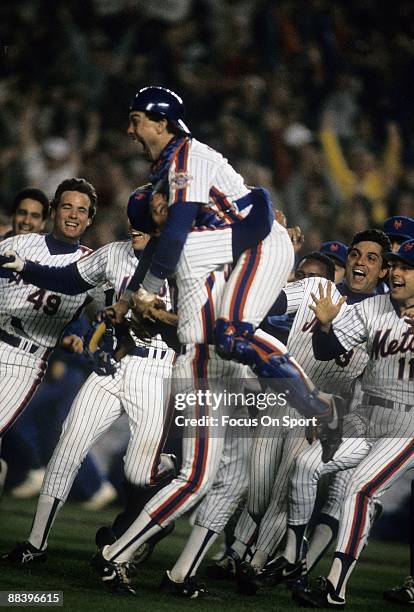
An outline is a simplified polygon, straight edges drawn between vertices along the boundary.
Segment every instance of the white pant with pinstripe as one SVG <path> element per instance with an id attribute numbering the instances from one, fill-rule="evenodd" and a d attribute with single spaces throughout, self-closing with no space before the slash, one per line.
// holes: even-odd
<path id="1" fill-rule="evenodd" d="M 0 436 L 3 436 L 24 410 L 35 393 L 45 374 L 47 367 L 47 357 L 51 350 L 44 348 L 39 348 L 34 355 L 20 348 L 16 348 L 0 340 Z"/>
<path id="2" fill-rule="evenodd" d="M 173 363 L 175 355 L 170 349 L 161 360 L 150 357 L 127 356 L 123 358 L 114 376 L 102 376 L 92 373 L 80 390 L 63 425 L 62 434 L 47 467 L 41 493 L 65 501 L 82 462 L 88 452 L 93 445 L 125 411 L 129 417 L 130 439 L 124 459 L 125 476 L 132 483 L 138 486 L 144 486 L 153 483 L 156 476 L 159 456 L 169 422 L 168 407 Z M 148 349 L 156 354 L 156 349 Z"/>

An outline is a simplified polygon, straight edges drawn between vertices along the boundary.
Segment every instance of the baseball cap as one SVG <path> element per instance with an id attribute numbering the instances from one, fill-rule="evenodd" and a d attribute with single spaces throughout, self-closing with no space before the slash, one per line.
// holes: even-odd
<path id="1" fill-rule="evenodd" d="M 322 244 L 319 250 L 320 252 L 329 256 L 337 261 L 341 266 L 345 267 L 346 263 L 347 255 L 349 248 L 347 245 L 339 241 L 327 241 Z"/>
<path id="2" fill-rule="evenodd" d="M 389 237 L 406 240 L 410 240 L 414 238 L 414 219 L 410 217 L 406 216 L 393 216 L 385 220 L 383 230 Z"/>
<path id="3" fill-rule="evenodd" d="M 390 252 L 385 254 L 385 259 L 388 261 L 392 261 L 397 260 L 402 261 L 410 266 L 414 267 L 414 239 L 405 241 L 401 244 L 397 252 L 394 253 Z"/>
<path id="4" fill-rule="evenodd" d="M 128 217 L 131 227 L 136 230 L 145 233 L 150 234 L 156 229 L 152 219 L 150 209 L 150 204 L 152 192 L 152 185 L 148 184 L 137 189 L 131 194 L 128 201 L 127 212 Z"/>

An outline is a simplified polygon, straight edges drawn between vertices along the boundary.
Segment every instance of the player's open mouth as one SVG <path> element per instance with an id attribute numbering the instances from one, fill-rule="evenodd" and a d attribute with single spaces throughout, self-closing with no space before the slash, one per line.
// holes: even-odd
<path id="1" fill-rule="evenodd" d="M 361 279 L 366 277 L 366 272 L 358 268 L 357 268 L 352 271 L 354 278 L 361 278 Z"/>
<path id="2" fill-rule="evenodd" d="M 392 280 L 392 287 L 394 288 L 398 288 L 405 287 L 405 283 L 401 282 L 403 281 L 398 281 Z"/>
<path id="3" fill-rule="evenodd" d="M 77 229 L 78 225 L 79 224 L 71 222 L 67 222 L 66 221 L 65 226 L 73 229 Z"/>

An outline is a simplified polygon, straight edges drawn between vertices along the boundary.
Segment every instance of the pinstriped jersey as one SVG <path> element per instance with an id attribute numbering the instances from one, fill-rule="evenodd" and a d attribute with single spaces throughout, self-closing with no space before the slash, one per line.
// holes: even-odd
<path id="1" fill-rule="evenodd" d="M 58 342 L 65 326 L 72 320 L 78 317 L 88 297 L 87 293 L 71 296 L 41 289 L 23 281 L 19 275 L 15 274 L 10 278 L 0 278 L 0 328 L 11 334 L 25 338 L 42 347 L 54 347 Z M 28 234 L 10 237 L 0 242 L 0 252 L 3 253 L 7 250 L 14 250 L 22 257 L 45 265 L 61 267 L 71 264 L 91 250 L 86 247 L 80 245 L 71 252 L 54 254 L 49 245 L 50 235 Z"/>
<path id="2" fill-rule="evenodd" d="M 350 393 L 355 380 L 363 371 L 368 361 L 368 356 L 362 346 L 356 346 L 337 358 L 329 361 L 319 361 L 315 359 L 312 344 L 312 335 L 316 320 L 313 313 L 308 307 L 314 303 L 311 297 L 311 292 L 318 296 L 319 282 L 325 288 L 329 282 L 323 278 L 308 278 L 297 282 L 289 283 L 283 290 L 286 295 L 288 304 L 287 313 L 296 313 L 288 339 L 287 346 L 290 353 L 302 367 L 314 384 L 323 391 L 345 395 Z M 332 289 L 332 297 L 334 304 L 342 296 L 333 284 Z M 339 317 L 345 312 L 347 307 L 342 306 Z"/>
<path id="3" fill-rule="evenodd" d="M 360 344 L 364 344 L 369 359 L 362 380 L 362 389 L 367 393 L 400 403 L 414 405 L 414 335 L 409 324 L 404 321 L 404 316 L 400 317 L 396 303 L 392 301 L 389 294 L 379 295 L 348 307 L 341 318 L 333 321 L 333 329 L 340 343 L 348 350 L 354 349 Z"/>
<path id="4" fill-rule="evenodd" d="M 79 273 L 84 280 L 91 285 L 98 286 L 108 283 L 112 287 L 113 299 L 111 303 L 118 300 L 127 287 L 132 276 L 138 264 L 138 260 L 132 247 L 130 239 L 124 241 L 112 242 L 89 254 L 78 261 L 77 266 Z M 150 346 L 157 348 L 168 349 L 167 344 L 162 340 L 160 335 L 156 335 L 151 341 Z M 166 302 L 167 310 L 171 307 L 170 297 L 167 285 L 165 284 L 162 289 L 160 295 Z M 135 338 L 137 345 L 149 346 L 148 342 L 144 342 Z"/>
<path id="5" fill-rule="evenodd" d="M 239 174 L 235 170 L 221 154 L 193 138 L 184 142 L 183 146 L 179 149 L 170 166 L 168 175 L 169 187 L 169 205 L 178 202 L 195 202 L 204 204 L 204 210 L 218 213 L 225 220 L 232 222 L 241 216 L 245 216 L 251 209 L 250 205 L 240 212 L 235 201 L 248 194 L 250 190 L 245 186 L 243 177 Z"/>

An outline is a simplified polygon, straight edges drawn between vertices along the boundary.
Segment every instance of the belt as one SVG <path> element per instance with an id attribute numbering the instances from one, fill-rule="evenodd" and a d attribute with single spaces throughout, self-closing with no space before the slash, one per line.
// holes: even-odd
<path id="1" fill-rule="evenodd" d="M 364 393 L 362 399 L 362 404 L 370 406 L 380 406 L 389 409 L 396 410 L 402 412 L 409 412 L 413 409 L 413 405 L 403 403 L 372 395 Z"/>
<path id="2" fill-rule="evenodd" d="M 25 350 L 32 354 L 36 353 L 41 347 L 32 343 L 28 340 L 13 335 L 1 329 L 0 330 L 0 340 L 16 348 L 21 348 L 19 349 Z"/>
<path id="3" fill-rule="evenodd" d="M 143 358 L 147 358 L 149 357 L 157 359 L 162 359 L 167 355 L 167 350 L 159 349 L 152 347 L 147 347 L 149 348 L 139 346 L 135 346 L 129 354 L 134 356 L 138 356 Z"/>

